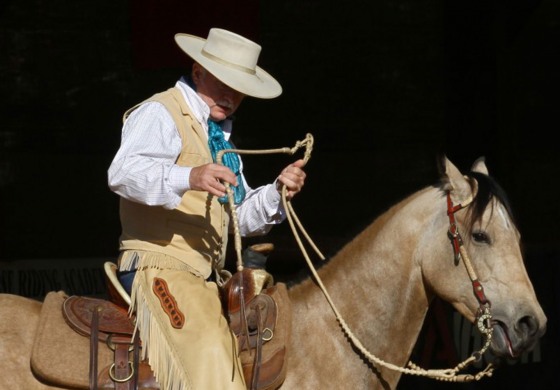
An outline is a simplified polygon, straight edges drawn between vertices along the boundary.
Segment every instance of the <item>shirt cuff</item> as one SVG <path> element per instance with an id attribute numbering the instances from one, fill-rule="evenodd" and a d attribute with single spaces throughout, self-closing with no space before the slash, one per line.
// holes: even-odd
<path id="1" fill-rule="evenodd" d="M 281 195 L 279 191 L 277 189 L 277 183 L 275 180 L 270 186 L 269 184 L 266 194 L 266 201 L 270 208 L 271 207 L 277 207 L 281 200 Z"/>
<path id="2" fill-rule="evenodd" d="M 191 189 L 189 180 L 192 167 L 184 167 L 175 165 L 169 170 L 168 184 L 172 192 L 181 197 L 182 197 L 185 192 Z"/>

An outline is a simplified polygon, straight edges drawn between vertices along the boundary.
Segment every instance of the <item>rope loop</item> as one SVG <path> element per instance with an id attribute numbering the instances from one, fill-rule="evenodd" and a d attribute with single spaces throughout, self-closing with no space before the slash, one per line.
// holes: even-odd
<path id="1" fill-rule="evenodd" d="M 305 138 L 302 140 L 298 140 L 293 147 L 287 147 L 272 149 L 251 150 L 235 149 L 224 149 L 217 152 L 216 157 L 216 163 L 223 165 L 222 159 L 224 154 L 228 153 L 249 154 L 278 154 L 280 153 L 294 155 L 300 148 L 305 147 L 304 157 L 303 157 L 305 164 L 310 159 L 314 143 L 314 139 L 311 133 L 307 133 Z M 236 207 L 234 200 L 233 192 L 229 183 L 225 182 L 226 191 L 228 199 L 228 204 L 231 211 L 234 231 L 234 239 L 237 261 L 237 271 L 243 271 L 242 251 L 242 247 Z M 282 193 L 285 193 L 285 186 L 283 186 Z"/>

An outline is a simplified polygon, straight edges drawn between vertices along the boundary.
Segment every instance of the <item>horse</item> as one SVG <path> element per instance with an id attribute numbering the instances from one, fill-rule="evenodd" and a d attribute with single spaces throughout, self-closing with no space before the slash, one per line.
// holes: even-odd
<path id="1" fill-rule="evenodd" d="M 316 269 L 312 267 L 311 274 L 289 281 L 287 290 L 291 305 L 291 334 L 287 343 L 286 374 L 280 390 L 340 388 L 363 389 L 395 389 L 401 377 L 415 367 L 407 363 L 411 356 L 431 304 L 437 297 L 447 302 L 470 322 L 488 331 L 488 350 L 498 358 L 516 359 L 524 352 L 532 350 L 546 331 L 547 318 L 539 303 L 525 267 L 520 245 L 521 238 L 504 191 L 489 174 L 483 157 L 475 161 L 470 172 L 463 174 L 445 155 L 441 160 L 440 179 L 437 183 L 419 190 L 393 205 Z M 27 298 L 4 294 L 0 296 L 0 349 L 2 353 L 0 372 L 11 374 L 0 376 L 0 388 L 53 389 L 35 378 L 30 369 L 29 359 L 41 303 Z"/>

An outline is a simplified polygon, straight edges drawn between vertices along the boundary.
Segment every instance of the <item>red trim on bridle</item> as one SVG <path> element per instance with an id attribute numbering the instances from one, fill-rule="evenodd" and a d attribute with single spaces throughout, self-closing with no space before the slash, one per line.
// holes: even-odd
<path id="1" fill-rule="evenodd" d="M 459 204 L 454 206 L 450 195 L 450 191 L 447 191 L 447 214 L 449 219 L 450 225 L 448 232 L 448 235 L 452 243 L 455 261 L 458 262 L 462 257 L 464 262 L 470 264 L 465 264 L 471 280 L 474 294 L 481 306 L 485 305 L 490 306 L 490 301 L 486 298 L 482 284 L 474 274 L 474 271 L 469 271 L 470 267 L 471 267 L 470 260 L 461 254 L 461 248 L 463 245 L 463 241 L 458 229 L 454 214 L 466 206 L 466 205 Z"/>
<path id="2" fill-rule="evenodd" d="M 452 242 L 455 260 L 457 264 L 460 259 L 460 248 L 463 244 L 455 219 L 454 214 L 456 212 L 463 208 L 461 204 L 454 206 L 451 199 L 450 193 L 448 190 L 447 195 L 447 214 L 449 219 L 450 225 L 448 232 L 448 236 Z"/>

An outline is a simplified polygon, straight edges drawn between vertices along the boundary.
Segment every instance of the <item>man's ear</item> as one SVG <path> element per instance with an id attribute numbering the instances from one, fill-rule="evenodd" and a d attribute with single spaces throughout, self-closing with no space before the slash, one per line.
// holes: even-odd
<path id="1" fill-rule="evenodd" d="M 204 75 L 205 69 L 199 64 L 195 62 L 194 62 L 192 66 L 192 70 L 191 72 L 192 80 L 197 87 L 201 80 Z"/>

